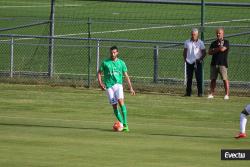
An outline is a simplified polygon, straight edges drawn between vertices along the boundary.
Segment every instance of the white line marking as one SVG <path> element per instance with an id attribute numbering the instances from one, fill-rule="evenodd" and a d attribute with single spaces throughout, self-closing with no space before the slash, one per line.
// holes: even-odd
<path id="1" fill-rule="evenodd" d="M 8 1 L 2 0 L 0 2 L 1 3 L 7 4 L 5 3 L 12 4 L 27 4 L 27 2 L 13 1 L 14 0 L 9 1 L 11 0 Z M 37 5 L 39 4 L 43 4 L 46 5 L 44 4 L 48 5 L 51 3 L 34 2 L 29 2 L 29 4 L 33 4 Z"/>
<path id="2" fill-rule="evenodd" d="M 0 6 L 0 8 L 4 9 L 9 8 L 49 8 L 52 6 L 48 4 L 49 5 L 45 5 L 43 4 L 38 6 L 36 5 L 19 5 L 21 6 L 14 5 L 6 6 L 8 5 L 4 6 Z M 66 4 L 62 5 L 55 5 L 55 7 L 74 7 L 85 6 L 83 5 L 79 5 L 69 4 Z"/>
<path id="3" fill-rule="evenodd" d="M 41 7 L 39 8 L 44 7 L 50 7 L 50 5 L 43 5 L 35 6 L 32 5 L 28 6 L 0 6 L 0 8 L 4 8 L 2 9 L 7 8 L 34 8 Z"/>
<path id="4" fill-rule="evenodd" d="M 201 24 L 199 23 L 193 23 L 191 24 L 175 25 L 160 26 L 156 27 L 151 27 L 137 28 L 127 29 L 115 30 L 107 31 L 95 32 L 90 33 L 92 34 L 100 34 L 113 33 L 122 32 L 139 31 L 144 30 L 159 29 L 170 28 L 183 27 L 196 26 Z M 228 20 L 220 21 L 208 22 L 204 24 L 206 25 L 212 24 L 225 23 L 235 22 L 246 21 L 250 21 L 250 19 L 239 19 L 235 20 Z M 86 35 L 89 33 L 79 33 L 77 34 L 70 34 L 60 35 L 56 35 L 56 37 L 74 36 L 79 35 Z"/>

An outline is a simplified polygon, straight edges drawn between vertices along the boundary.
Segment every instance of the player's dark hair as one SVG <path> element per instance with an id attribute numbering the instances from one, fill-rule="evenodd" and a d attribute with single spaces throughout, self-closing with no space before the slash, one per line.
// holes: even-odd
<path id="1" fill-rule="evenodd" d="M 118 47 L 116 46 L 112 46 L 110 49 L 110 51 L 115 50 L 119 51 L 118 50 Z"/>

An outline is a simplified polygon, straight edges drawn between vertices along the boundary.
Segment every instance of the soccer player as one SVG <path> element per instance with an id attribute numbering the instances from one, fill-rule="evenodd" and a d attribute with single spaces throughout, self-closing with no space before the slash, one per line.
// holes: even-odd
<path id="1" fill-rule="evenodd" d="M 243 138 L 247 137 L 246 132 L 247 117 L 250 113 L 250 104 L 248 104 L 243 110 L 240 115 L 240 133 L 236 136 L 235 137 L 236 139 Z"/>
<path id="2" fill-rule="evenodd" d="M 135 95 L 135 91 L 133 90 L 131 82 L 128 74 L 126 65 L 124 61 L 118 58 L 118 53 L 119 55 L 118 49 L 115 45 L 110 48 L 110 58 L 107 59 L 103 61 L 99 69 L 98 74 L 98 83 L 102 90 L 106 90 L 107 95 L 109 99 L 110 104 L 113 106 L 113 110 L 116 117 L 121 123 L 123 123 L 124 128 L 123 131 L 129 131 L 127 120 L 127 111 L 126 107 L 124 103 L 124 99 L 123 84 L 122 86 L 123 80 L 123 76 L 125 76 L 125 78 L 128 84 L 130 91 L 131 95 Z M 104 74 L 104 85 L 103 83 L 101 75 Z M 121 110 L 121 114 L 118 108 L 118 104 L 119 104 Z"/>

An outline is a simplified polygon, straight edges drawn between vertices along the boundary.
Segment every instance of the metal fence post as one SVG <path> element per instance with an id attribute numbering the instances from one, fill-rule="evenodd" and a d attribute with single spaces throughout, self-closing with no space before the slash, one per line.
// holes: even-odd
<path id="1" fill-rule="evenodd" d="M 205 39 L 204 34 L 204 32 L 205 28 L 204 30 L 205 18 L 205 0 L 201 0 L 201 40 L 204 41 Z M 202 64 L 202 94 L 204 94 L 204 89 L 205 91 L 204 86 L 204 62 L 202 62 L 201 66 Z"/>
<path id="2" fill-rule="evenodd" d="M 90 86 L 90 82 L 91 78 L 90 79 L 91 71 L 91 48 L 90 44 L 91 34 L 91 20 L 92 19 L 88 18 L 88 23 L 87 21 L 88 27 L 88 81 L 87 85 L 88 89 Z"/>
<path id="3" fill-rule="evenodd" d="M 52 77 L 53 76 L 54 66 L 54 38 L 53 40 L 54 34 L 54 28 L 55 24 L 54 26 L 55 14 L 55 0 L 51 0 L 51 6 L 50 21 L 50 36 L 51 38 L 49 40 L 49 60 L 48 71 L 49 77 Z"/>
<path id="4" fill-rule="evenodd" d="M 159 47 L 158 46 L 154 46 L 154 53 L 153 57 L 154 67 L 153 79 L 154 83 L 157 83 L 158 79 L 158 68 L 159 64 L 158 66 L 159 51 Z"/>
<path id="5" fill-rule="evenodd" d="M 97 44 L 96 53 L 96 73 L 98 73 L 99 69 L 100 55 L 100 42 L 101 41 L 97 40 Z"/>
<path id="6" fill-rule="evenodd" d="M 14 62 L 14 39 L 12 36 L 11 38 L 10 45 L 11 43 L 10 48 L 10 77 L 13 78 L 13 74 Z"/>

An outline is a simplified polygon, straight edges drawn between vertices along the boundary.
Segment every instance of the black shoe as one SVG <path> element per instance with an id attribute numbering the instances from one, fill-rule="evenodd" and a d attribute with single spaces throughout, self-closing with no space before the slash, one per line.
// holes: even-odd
<path id="1" fill-rule="evenodd" d="M 203 97 L 203 95 L 202 94 L 198 94 L 198 97 Z"/>
<path id="2" fill-rule="evenodd" d="M 188 93 L 184 94 L 184 97 L 190 97 L 192 95 L 190 94 L 186 94 Z"/>

